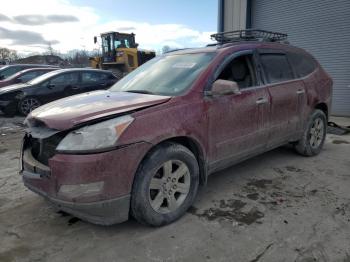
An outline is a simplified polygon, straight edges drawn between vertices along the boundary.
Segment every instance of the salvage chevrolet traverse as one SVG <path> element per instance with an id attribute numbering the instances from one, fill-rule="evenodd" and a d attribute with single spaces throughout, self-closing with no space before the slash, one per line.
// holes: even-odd
<path id="1" fill-rule="evenodd" d="M 141 223 L 154 226 L 169 224 L 182 216 L 194 202 L 199 185 L 206 183 L 208 175 L 238 162 L 288 143 L 293 145 L 298 153 L 305 156 L 315 156 L 321 151 L 326 135 L 327 120 L 331 104 L 332 80 L 313 57 L 302 49 L 278 41 L 274 38 L 252 41 L 227 41 L 227 37 L 217 38 L 219 44 L 203 48 L 174 51 L 152 59 L 126 76 L 107 90 L 76 95 L 44 105 L 31 112 L 26 119 L 27 130 L 23 142 L 21 173 L 25 186 L 47 199 L 63 210 L 85 220 L 98 224 L 108 225 L 125 221 L 131 216 Z"/>

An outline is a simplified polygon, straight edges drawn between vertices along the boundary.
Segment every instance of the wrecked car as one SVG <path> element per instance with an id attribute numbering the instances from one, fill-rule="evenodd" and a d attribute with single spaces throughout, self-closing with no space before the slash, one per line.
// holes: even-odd
<path id="1" fill-rule="evenodd" d="M 194 202 L 199 186 L 207 182 L 208 175 L 238 162 L 289 143 L 293 145 L 298 153 L 305 156 L 315 156 L 321 151 L 326 135 L 327 120 L 331 104 L 332 80 L 316 60 L 306 51 L 288 44 L 278 42 L 272 39 L 225 42 L 203 48 L 179 50 L 154 58 L 126 76 L 109 89 L 77 95 L 47 104 L 31 112 L 25 120 L 26 128 L 21 155 L 21 173 L 25 186 L 48 200 L 60 209 L 82 219 L 98 224 L 107 225 L 123 222 L 131 216 L 141 223 L 153 226 L 166 225 L 180 218 Z"/>

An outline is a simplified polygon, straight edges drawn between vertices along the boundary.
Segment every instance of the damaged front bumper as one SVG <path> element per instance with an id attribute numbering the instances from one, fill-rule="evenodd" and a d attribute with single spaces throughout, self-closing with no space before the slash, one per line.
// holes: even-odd
<path id="1" fill-rule="evenodd" d="M 21 154 L 21 169 L 20 173 L 23 179 L 24 185 L 32 191 L 44 197 L 60 209 L 77 217 L 95 224 L 108 225 L 124 222 L 128 220 L 130 204 L 130 193 L 135 172 L 143 156 L 150 146 L 148 143 L 137 143 L 107 152 L 81 155 L 56 154 L 48 160 L 48 165 L 46 165 L 36 159 L 32 154 L 30 146 L 24 142 L 24 144 Z M 124 161 L 126 156 L 129 161 Z"/>

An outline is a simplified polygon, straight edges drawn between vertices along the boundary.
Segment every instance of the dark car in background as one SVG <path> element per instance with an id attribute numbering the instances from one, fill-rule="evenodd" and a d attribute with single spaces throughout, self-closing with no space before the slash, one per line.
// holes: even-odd
<path id="1" fill-rule="evenodd" d="M 114 84 L 118 79 L 109 71 L 93 69 L 61 69 L 44 74 L 26 83 L 12 85 L 0 89 L 0 109 L 7 115 L 13 115 L 18 111 L 21 115 L 26 115 L 34 109 L 49 102 L 65 97 L 81 93 L 108 88 Z"/>
<path id="2" fill-rule="evenodd" d="M 40 64 L 16 64 L 12 65 L 7 65 L 0 68 L 0 80 L 6 79 L 7 78 L 15 74 L 20 71 L 31 68 L 42 68 L 47 67 L 54 68 L 58 68 L 60 67 L 50 65 Z"/>
<path id="3" fill-rule="evenodd" d="M 52 68 L 49 67 L 45 68 L 35 68 L 27 69 L 20 71 L 9 77 L 3 80 L 0 80 L 0 88 L 3 87 L 15 84 L 21 83 L 25 83 L 39 76 L 49 72 L 52 71 L 59 69 L 57 68 Z"/>

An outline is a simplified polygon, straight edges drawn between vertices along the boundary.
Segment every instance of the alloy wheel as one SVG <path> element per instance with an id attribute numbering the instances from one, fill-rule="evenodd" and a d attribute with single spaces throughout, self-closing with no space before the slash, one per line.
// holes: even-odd
<path id="1" fill-rule="evenodd" d="M 310 130 L 309 136 L 310 145 L 313 149 L 317 149 L 319 147 L 323 140 L 325 132 L 325 127 L 324 123 L 321 118 L 316 118 L 313 123 Z"/>
<path id="2" fill-rule="evenodd" d="M 37 99 L 33 98 L 27 98 L 23 100 L 22 100 L 20 104 L 20 111 L 25 115 L 29 114 L 32 111 L 36 108 L 40 106 L 40 102 Z"/>
<path id="3" fill-rule="evenodd" d="M 150 182 L 149 189 L 149 200 L 152 207 L 154 211 L 164 214 L 168 213 L 173 212 L 179 208 L 186 198 L 190 190 L 191 178 L 189 169 L 185 163 L 179 160 L 169 160 L 162 165 L 156 172 L 153 176 Z"/>

